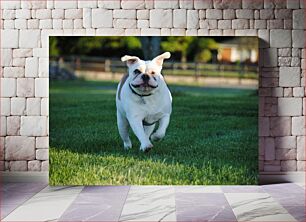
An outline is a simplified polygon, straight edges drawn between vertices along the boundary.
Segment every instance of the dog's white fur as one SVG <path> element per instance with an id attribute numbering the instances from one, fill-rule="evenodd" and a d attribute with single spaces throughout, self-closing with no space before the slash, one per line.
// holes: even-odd
<path id="1" fill-rule="evenodd" d="M 126 55 L 121 58 L 122 61 L 127 63 L 128 69 L 128 75 L 119 83 L 116 96 L 117 116 L 117 122 L 119 133 L 123 141 L 125 150 L 132 147 L 131 141 L 128 132 L 129 125 L 141 143 L 140 150 L 145 151 L 150 150 L 153 146 L 150 140 L 155 141 L 162 139 L 165 135 L 170 120 L 170 116 L 172 109 L 172 97 L 161 73 L 163 60 L 170 58 L 170 52 L 166 52 L 149 61 L 144 61 L 135 56 L 130 56 Z M 158 128 L 153 134 L 153 131 L 157 122 L 160 124 Z"/>

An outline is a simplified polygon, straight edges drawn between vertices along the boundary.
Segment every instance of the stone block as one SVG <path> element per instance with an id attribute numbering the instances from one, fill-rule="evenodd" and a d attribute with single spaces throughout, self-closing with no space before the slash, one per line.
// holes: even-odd
<path id="1" fill-rule="evenodd" d="M 304 10 L 302 9 L 298 9 L 300 10 L 293 10 L 293 29 L 301 29 L 301 30 L 305 29 L 305 19 Z"/>
<path id="2" fill-rule="evenodd" d="M 49 137 L 36 137 L 36 148 L 39 149 L 48 149 L 49 147 Z"/>
<path id="3" fill-rule="evenodd" d="M 149 26 L 149 20 L 137 20 L 137 28 L 148 28 Z"/>
<path id="4" fill-rule="evenodd" d="M 8 167 L 10 171 L 27 171 L 27 161 L 10 161 L 9 163 L 9 167 Z"/>
<path id="5" fill-rule="evenodd" d="M 145 1 L 143 0 L 121 0 L 121 5 L 122 9 L 144 9 L 145 7 Z"/>
<path id="6" fill-rule="evenodd" d="M 278 98 L 278 115 L 281 116 L 298 116 L 302 115 L 302 98 Z"/>
<path id="7" fill-rule="evenodd" d="M 47 159 L 46 161 L 42 161 L 41 166 L 41 171 L 48 171 L 49 169 L 49 162 Z"/>
<path id="8" fill-rule="evenodd" d="M 199 15 L 197 10 L 187 10 L 187 28 L 190 29 L 198 29 L 199 27 Z"/>
<path id="9" fill-rule="evenodd" d="M 20 97 L 33 97 L 34 95 L 34 79 L 32 78 L 18 78 L 17 81 L 17 96 Z"/>
<path id="10" fill-rule="evenodd" d="M 161 34 L 161 29 L 153 28 L 144 28 L 142 29 L 141 30 L 141 36 L 160 36 Z"/>
<path id="11" fill-rule="evenodd" d="M 38 72 L 38 76 L 41 77 L 49 77 L 49 59 L 47 58 L 39 58 Z"/>
<path id="12" fill-rule="evenodd" d="M 33 161 L 28 161 L 28 171 L 40 171 L 41 169 L 41 162 L 38 160 L 31 160 Z"/>
<path id="13" fill-rule="evenodd" d="M 290 9 L 299 9 L 299 6 L 300 0 L 288 0 L 287 3 L 287 8 Z"/>
<path id="14" fill-rule="evenodd" d="M 41 113 L 41 99 L 39 98 L 28 98 L 26 101 L 26 112 L 28 116 L 33 116 L 42 114 Z"/>
<path id="15" fill-rule="evenodd" d="M 95 8 L 99 5 L 97 5 L 97 1 L 95 0 L 88 0 L 84 1 L 80 0 L 79 2 L 78 0 L 78 8 Z"/>
<path id="16" fill-rule="evenodd" d="M 19 46 L 18 42 L 19 32 L 18 30 L 11 30 L 5 29 L 7 30 L 1 30 L 1 48 L 18 48 Z"/>
<path id="17" fill-rule="evenodd" d="M 264 1 L 262 0 L 242 0 L 242 8 L 245 9 L 262 9 L 264 5 Z"/>
<path id="18" fill-rule="evenodd" d="M 78 19 L 82 18 L 83 14 L 82 9 L 66 9 L 65 12 L 65 18 L 68 19 Z"/>
<path id="19" fill-rule="evenodd" d="M 280 67 L 279 78 L 279 86 L 286 87 L 295 87 L 300 85 L 300 79 L 301 71 L 299 67 Z"/>
<path id="20" fill-rule="evenodd" d="M 83 9 L 83 27 L 86 28 L 91 28 L 92 26 L 92 10 L 90 9 Z"/>
<path id="21" fill-rule="evenodd" d="M 149 19 L 149 10 L 137 10 L 137 19 L 144 20 L 145 19 Z"/>
<path id="22" fill-rule="evenodd" d="M 21 123 L 20 134 L 23 136 L 46 136 L 48 132 L 47 131 L 47 121 L 48 121 L 46 116 L 22 116 L 21 119 Z"/>
<path id="23" fill-rule="evenodd" d="M 33 29 L 31 30 L 20 30 L 20 34 L 19 45 L 21 48 L 35 48 L 40 47 L 40 30 L 37 30 Z"/>
<path id="24" fill-rule="evenodd" d="M 114 19 L 113 24 L 114 22 L 114 28 L 136 28 L 136 19 Z"/>
<path id="25" fill-rule="evenodd" d="M 16 136 L 20 134 L 20 117 L 18 116 L 10 116 L 8 117 L 7 118 L 7 122 L 6 126 L 7 130 L 7 135 L 12 136 Z M 2 121 L 1 125 L 3 123 Z"/>
<path id="26" fill-rule="evenodd" d="M 292 135 L 295 135 L 300 136 L 305 135 L 305 118 L 304 116 L 301 116 L 297 117 L 292 117 Z"/>
<path id="27" fill-rule="evenodd" d="M 154 9 L 152 10 L 150 10 L 150 27 L 153 28 L 171 28 L 172 26 L 172 10 Z"/>
<path id="28" fill-rule="evenodd" d="M 7 120 L 5 119 L 8 119 L 4 116 L 0 116 L 0 124 L 1 122 L 0 127 L 0 135 L 2 139 L 2 136 L 6 136 L 7 134 Z M 1 151 L 2 147 L 0 147 L 0 156 L 2 151 L 2 149 Z"/>
<path id="29" fill-rule="evenodd" d="M 274 160 L 275 158 L 275 149 L 274 138 L 268 137 L 266 137 L 265 140 L 265 160 Z"/>
<path id="30" fill-rule="evenodd" d="M 249 21 L 246 19 L 236 19 L 232 20 L 232 28 L 235 29 L 248 29 L 249 27 Z"/>
<path id="31" fill-rule="evenodd" d="M 222 19 L 222 10 L 216 9 L 207 9 L 206 12 L 206 18 L 209 19 Z"/>
<path id="32" fill-rule="evenodd" d="M 237 9 L 236 12 L 236 17 L 239 19 L 253 19 L 254 17 L 254 10 L 248 9 Z"/>
<path id="33" fill-rule="evenodd" d="M 219 20 L 218 23 L 218 29 L 231 29 L 232 25 L 231 20 Z"/>
<path id="34" fill-rule="evenodd" d="M 154 8 L 159 9 L 174 9 L 179 8 L 179 4 L 178 0 L 170 0 L 172 1 L 166 0 L 157 0 L 159 1 L 154 1 Z M 129 0 L 125 0 L 127 1 Z"/>
<path id="35" fill-rule="evenodd" d="M 297 161 L 297 171 L 304 171 L 305 173 L 306 169 L 306 161 Z"/>
<path id="36" fill-rule="evenodd" d="M 279 160 L 295 160 L 296 158 L 296 149 L 276 149 L 276 159 Z"/>
<path id="37" fill-rule="evenodd" d="M 23 71 L 24 70 L 25 62 L 25 58 L 14 58 L 13 61 L 13 66 L 18 67 L 22 67 Z"/>
<path id="38" fill-rule="evenodd" d="M 9 116 L 10 114 L 10 108 L 11 104 L 10 103 L 10 99 L 8 98 L 0 98 L 0 103 L 1 107 L 0 112 L 1 110 L 1 116 Z"/>
<path id="39" fill-rule="evenodd" d="M 49 156 L 49 149 L 37 149 L 36 152 L 36 159 L 39 160 L 48 160 Z"/>
<path id="40" fill-rule="evenodd" d="M 41 103 L 41 115 L 46 116 L 50 115 L 49 114 L 49 102 L 48 98 L 42 98 Z"/>
<path id="41" fill-rule="evenodd" d="M 298 136 L 297 139 L 297 160 L 301 161 L 305 161 L 306 160 L 305 149 L 305 138 L 306 140 L 305 136 Z"/>
<path id="42" fill-rule="evenodd" d="M 281 162 L 281 171 L 296 171 L 297 169 L 297 164 L 296 162 L 298 161 L 294 160 L 284 160 L 282 161 Z"/>
<path id="43" fill-rule="evenodd" d="M 305 46 L 305 31 L 303 30 L 293 30 L 292 33 L 292 46 L 295 48 L 304 48 Z"/>
<path id="44" fill-rule="evenodd" d="M 114 10 L 113 11 L 113 18 L 121 18 L 132 19 L 136 19 L 136 10 L 130 10 L 120 9 L 116 9 Z"/>
<path id="45" fill-rule="evenodd" d="M 207 0 L 203 1 L 194 1 L 194 8 L 197 9 L 204 9 L 213 8 L 213 4 L 212 0 Z"/>
<path id="46" fill-rule="evenodd" d="M 16 10 L 4 9 L 3 8 L 2 15 L 2 19 L 7 20 L 15 19 L 16 17 Z"/>
<path id="47" fill-rule="evenodd" d="M 1 78 L 1 97 L 11 97 L 16 96 L 16 79 L 14 78 Z"/>
<path id="48" fill-rule="evenodd" d="M 25 71 L 25 77 L 37 77 L 38 75 L 38 58 L 34 57 L 29 57 L 31 58 L 26 58 Z"/>
<path id="49" fill-rule="evenodd" d="M 186 28 L 187 26 L 187 10 L 185 9 L 177 9 L 173 10 L 173 27 L 176 28 Z"/>
<path id="50" fill-rule="evenodd" d="M 25 115 L 25 113 L 26 103 L 25 98 L 24 98 L 15 97 L 11 99 L 11 115 Z"/>
<path id="51" fill-rule="evenodd" d="M 294 87 L 293 90 L 293 96 L 296 97 L 304 97 L 305 95 L 305 91 L 304 87 Z"/>
<path id="52" fill-rule="evenodd" d="M 16 136 L 7 136 L 5 139 L 5 160 L 31 160 L 35 159 L 35 141 L 34 137 Z"/>
<path id="53" fill-rule="evenodd" d="M 264 49 L 264 55 L 263 53 L 264 59 L 264 66 L 267 67 L 277 67 L 277 49 L 275 48 L 266 48 L 268 49 Z"/>
<path id="54" fill-rule="evenodd" d="M 27 9 L 17 9 L 15 12 L 17 13 L 15 14 L 17 19 L 30 19 L 31 17 L 31 10 Z"/>
<path id="55" fill-rule="evenodd" d="M 64 19 L 64 9 L 53 9 L 51 13 L 53 19 Z"/>
<path id="56" fill-rule="evenodd" d="M 270 135 L 273 136 L 290 136 L 291 134 L 291 118 L 289 117 L 271 117 L 270 120 Z"/>
<path id="57" fill-rule="evenodd" d="M 219 9 L 236 9 L 241 8 L 241 0 L 215 0 L 213 1 L 214 5 L 214 8 Z"/>
<path id="58" fill-rule="evenodd" d="M 54 1 L 54 8 L 64 9 L 68 9 L 77 8 L 78 4 L 78 1 L 76 0 L 71 0 L 69 1 Z"/>
<path id="59" fill-rule="evenodd" d="M 271 47 L 283 48 L 286 47 L 291 47 L 291 32 L 292 31 L 288 30 L 275 29 L 270 31 L 270 43 Z"/>
<path id="60" fill-rule="evenodd" d="M 195 1 L 185 0 L 179 0 L 179 7 L 182 9 L 193 9 L 193 2 Z"/>
<path id="61" fill-rule="evenodd" d="M 13 52 L 13 56 L 14 58 L 18 58 L 31 57 L 33 55 L 32 50 L 33 49 L 14 49 Z"/>
<path id="62" fill-rule="evenodd" d="M 1 9 L 20 9 L 21 6 L 20 1 L 1 1 Z"/>
<path id="63" fill-rule="evenodd" d="M 40 19 L 51 19 L 52 15 L 52 13 L 51 9 L 39 9 L 35 10 L 35 18 Z"/>
<path id="64" fill-rule="evenodd" d="M 27 27 L 27 20 L 25 19 L 15 19 L 15 29 L 26 29 Z"/>
<path id="65" fill-rule="evenodd" d="M 111 10 L 101 9 L 93 9 L 92 12 L 92 26 L 93 28 L 97 28 L 112 27 L 113 25 L 113 21 L 112 12 Z"/>
<path id="66" fill-rule="evenodd" d="M 1 51 L 0 50 L 1 56 L 1 62 L 0 60 L 1 66 L 11 66 L 12 64 L 12 49 L 0 49 Z"/>
<path id="67" fill-rule="evenodd" d="M 211 20 L 207 19 L 205 20 L 200 20 L 200 28 L 203 29 L 217 29 L 217 20 Z"/>
<path id="68" fill-rule="evenodd" d="M 4 77 L 24 77 L 25 73 L 25 71 L 23 67 L 4 67 L 3 74 Z"/>
<path id="69" fill-rule="evenodd" d="M 235 19 L 236 18 L 235 11 L 236 10 L 230 9 L 224 9 L 223 12 L 223 19 L 227 19 L 225 20 L 230 19 Z"/>
<path id="70" fill-rule="evenodd" d="M 116 0 L 98 0 L 98 6 L 99 8 L 110 9 L 118 9 L 122 6 L 120 6 L 120 1 Z"/>
<path id="71" fill-rule="evenodd" d="M 284 136 L 282 137 L 277 137 L 275 138 L 275 142 L 276 148 L 281 149 L 295 149 L 296 147 L 296 136 Z"/>

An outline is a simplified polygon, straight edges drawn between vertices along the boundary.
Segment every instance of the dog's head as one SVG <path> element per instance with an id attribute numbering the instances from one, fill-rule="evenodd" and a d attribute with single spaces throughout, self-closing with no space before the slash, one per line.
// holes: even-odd
<path id="1" fill-rule="evenodd" d="M 154 92 L 158 88 L 160 81 L 163 81 L 163 78 L 161 74 L 162 67 L 164 59 L 170 58 L 170 52 L 166 52 L 156 57 L 152 60 L 146 61 L 142 60 L 135 56 L 124 55 L 121 59 L 121 61 L 126 62 L 128 67 L 128 73 L 129 75 L 127 80 L 130 85 L 135 91 L 141 95 L 146 95 Z"/>

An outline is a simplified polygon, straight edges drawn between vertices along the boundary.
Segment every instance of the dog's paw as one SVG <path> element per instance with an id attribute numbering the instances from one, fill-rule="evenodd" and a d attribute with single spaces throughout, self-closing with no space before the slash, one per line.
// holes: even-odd
<path id="1" fill-rule="evenodd" d="M 144 152 L 146 152 L 150 151 L 153 147 L 154 146 L 150 143 L 146 143 L 148 144 L 143 144 L 140 146 L 140 150 Z"/>
<path id="2" fill-rule="evenodd" d="M 151 138 L 152 141 L 159 141 L 164 138 L 165 134 L 161 134 L 156 132 L 152 134 L 150 138 Z"/>
<path id="3" fill-rule="evenodd" d="M 132 146 L 131 142 L 125 143 L 124 141 L 124 149 L 126 150 L 130 150 L 128 149 L 132 148 Z"/>

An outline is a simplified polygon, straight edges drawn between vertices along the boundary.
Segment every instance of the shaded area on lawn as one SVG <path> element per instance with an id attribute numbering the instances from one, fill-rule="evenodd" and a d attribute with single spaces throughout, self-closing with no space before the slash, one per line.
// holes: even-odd
<path id="1" fill-rule="evenodd" d="M 115 101 L 116 83 L 108 82 L 73 81 L 69 82 L 50 82 L 50 185 L 65 184 L 83 185 L 136 184 L 142 185 L 149 184 L 197 185 L 204 184 L 257 184 L 258 146 L 257 132 L 258 98 L 255 90 L 237 89 L 223 89 L 198 87 L 170 86 L 173 97 L 173 111 L 169 128 L 163 141 L 155 143 L 153 150 L 145 154 L 139 151 L 139 143 L 135 136 L 130 131 L 133 147 L 130 151 L 123 150 L 123 146 L 117 130 Z"/>

